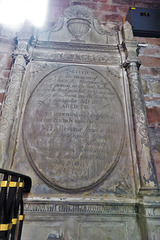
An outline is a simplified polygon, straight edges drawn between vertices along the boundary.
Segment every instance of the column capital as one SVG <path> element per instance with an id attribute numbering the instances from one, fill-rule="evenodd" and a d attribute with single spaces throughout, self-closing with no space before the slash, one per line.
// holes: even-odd
<path id="1" fill-rule="evenodd" d="M 135 67 L 134 68 L 136 67 L 135 71 L 136 70 L 139 70 L 141 63 L 141 62 L 135 54 L 135 53 L 130 51 L 126 60 L 123 64 L 123 66 L 127 72 L 128 69 Z M 135 69 L 131 69 L 133 70 Z"/>
<path id="2" fill-rule="evenodd" d="M 139 68 L 141 64 L 142 63 L 138 60 L 133 61 L 135 60 L 131 60 L 127 58 L 125 62 L 124 61 L 123 66 L 125 69 L 126 70 L 132 66 L 136 66 L 137 68 L 138 70 Z"/>
<path id="3" fill-rule="evenodd" d="M 26 66 L 30 61 L 31 59 L 27 51 L 20 52 L 16 50 L 15 50 L 13 54 L 12 55 L 13 60 L 15 61 L 19 58 L 22 58 L 23 57 L 25 61 Z"/>

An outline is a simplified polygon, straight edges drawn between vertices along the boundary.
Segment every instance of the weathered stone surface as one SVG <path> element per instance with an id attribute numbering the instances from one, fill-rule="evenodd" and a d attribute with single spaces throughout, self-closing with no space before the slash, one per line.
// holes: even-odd
<path id="1" fill-rule="evenodd" d="M 58 220 L 58 217 L 52 217 L 52 221 L 32 221 L 32 219 L 24 223 L 22 239 L 25 240 L 41 239 L 50 240 L 62 240 L 66 239 L 75 240 L 73 239 L 82 240 L 97 240 L 97 238 L 100 240 L 108 239 L 111 240 L 122 240 L 120 239 L 126 240 L 130 239 L 131 240 L 141 240 L 140 235 L 138 227 L 137 228 L 136 218 L 114 217 L 107 216 L 109 217 L 82 216 L 78 216 L 78 221 L 76 216 L 66 216 L 65 222 L 61 216 Z M 54 235 L 58 238 L 48 239 L 48 238 Z M 60 237 L 64 235 L 64 238 Z"/>
<path id="2" fill-rule="evenodd" d="M 108 80 L 103 77 L 100 73 L 91 68 L 80 66 L 67 66 L 58 69 L 52 72 L 42 79 L 31 94 L 28 100 L 24 116 L 23 127 L 23 134 L 24 144 L 28 158 L 36 172 L 43 178 L 52 186 L 56 185 L 64 189 L 83 189 L 84 187 L 93 186 L 111 172 L 117 164 L 122 149 L 124 138 L 124 119 L 122 106 L 119 98 L 116 92 Z"/>
<path id="3" fill-rule="evenodd" d="M 66 203 L 60 200 L 56 201 L 48 201 L 44 199 L 43 203 L 38 202 L 33 201 L 35 200 L 26 201 L 25 204 L 26 221 L 24 224 L 23 239 L 31 240 L 34 235 L 35 239 L 47 239 L 49 235 L 54 235 L 64 237 L 64 239 L 90 240 L 92 239 L 97 240 L 97 238 L 103 240 L 103 239 L 120 240 L 124 239 L 125 240 L 129 239 L 132 240 L 140 240 L 140 233 L 136 219 L 137 209 L 134 202 L 129 202 L 125 201 L 125 203 L 120 198 L 117 202 L 108 201 L 104 201 L 104 200 L 96 202 L 96 199 L 92 201 L 84 201 L 81 199 L 76 198 L 71 202 Z M 45 215 L 46 222 L 43 221 Z M 35 231 L 38 227 L 39 231 Z"/>
<path id="4" fill-rule="evenodd" d="M 62 29 L 63 18 L 60 23 L 52 28 L 50 32 L 44 32 L 44 38 L 41 38 L 42 31 L 38 31 L 37 40 L 31 41 L 28 50 L 32 57 L 32 61 L 28 64 L 27 69 L 23 83 L 25 87 L 20 100 L 24 105 L 19 104 L 22 113 L 17 132 L 17 143 L 15 146 L 13 168 L 22 172 L 30 173 L 34 182 L 32 190 L 35 195 L 44 194 L 59 194 L 59 190 L 64 197 L 66 193 L 73 193 L 82 194 L 82 191 L 89 196 L 96 194 L 103 196 L 107 194 L 115 194 L 115 196 L 135 196 L 136 187 L 139 183 L 139 179 L 136 167 L 136 159 L 131 150 L 135 151 L 133 141 L 130 137 L 132 131 L 131 122 L 128 118 L 128 113 L 125 113 L 126 100 L 124 90 L 123 75 L 121 65 L 121 57 L 119 53 L 119 47 L 114 44 L 118 41 L 117 30 L 107 28 L 107 32 L 99 26 L 96 21 L 90 21 L 97 26 L 92 25 L 92 32 L 96 33 L 98 44 L 93 43 L 95 34 L 85 35 L 83 41 L 73 41 L 73 34 L 68 35 L 69 39 L 66 39 L 66 30 Z M 65 11 L 66 22 L 77 14 L 82 13 L 81 18 L 93 17 L 89 10 L 83 7 L 80 12 L 74 9 L 74 13 L 70 10 Z M 114 37 L 113 41 L 105 45 L 103 40 L 107 37 Z M 61 38 L 61 42 L 54 42 L 57 33 Z M 47 33 L 54 34 L 48 38 Z M 64 69 L 68 69 L 68 78 L 66 73 Z M 86 76 L 84 70 L 88 71 Z M 134 172 L 137 177 L 134 179 Z M 92 83 L 95 78 L 95 84 Z M 62 41 L 64 38 L 66 42 Z"/>
<path id="5" fill-rule="evenodd" d="M 5 119 L 14 119 L 13 129 L 9 133 L 9 151 L 12 167 L 20 172 L 26 173 L 32 177 L 33 183 L 32 192 L 34 197 L 28 199 L 25 203 L 26 220 L 22 240 L 90 240 L 105 239 L 128 240 L 153 239 L 157 238 L 159 231 L 160 206 L 155 198 L 145 205 L 143 201 L 143 194 L 152 194 L 156 188 L 152 189 L 155 177 L 149 152 L 150 151 L 145 112 L 138 71 L 139 63 L 136 53 L 137 46 L 134 40 L 132 30 L 129 24 L 125 26 L 122 45 L 122 34 L 117 35 L 117 23 L 108 25 L 104 29 L 100 26 L 91 13 L 85 6 L 80 9 L 72 8 L 66 11 L 59 23 L 46 30 L 42 29 L 34 34 L 35 38 L 32 42 L 33 35 L 28 48 L 24 39 L 29 39 L 31 32 L 23 31 L 18 37 L 20 41 L 15 52 L 17 57 L 10 80 L 16 80 L 15 72 L 19 78 L 18 82 L 10 81 L 9 96 L 7 104 L 12 108 L 4 108 Z M 110 7 L 110 11 L 103 11 L 103 7 L 107 7 L 110 1 L 105 1 L 106 5 L 101 5 L 102 1 L 98 3 L 91 1 L 83 1 L 94 7 L 100 7 L 106 22 L 107 15 L 111 16 L 110 20 L 122 20 L 119 16 L 120 8 L 116 14 L 111 12 L 116 6 Z M 150 73 L 146 72 L 143 79 L 148 82 L 144 84 L 149 101 L 155 104 L 152 92 L 147 90 L 154 78 L 148 77 Z M 68 5 L 69 1 L 57 1 L 58 11 L 62 12 L 61 4 Z M 157 138 L 152 144 L 154 151 L 158 152 Z M 75 24 L 72 29 L 69 20 L 78 17 L 78 22 L 70 21 Z M 6 68 L 8 72 L 12 61 L 6 61 Z M 138 198 L 138 190 L 143 187 L 140 198 Z M 158 153 L 154 157 L 159 166 Z M 122 65 L 126 67 L 128 76 L 122 68 Z M 8 127 L 7 122 L 3 122 L 2 127 Z M 28 53 L 32 61 L 26 66 L 29 60 Z M 154 75 L 158 80 L 157 71 Z M 148 65 L 145 69 L 152 69 Z M 153 126 L 158 126 L 156 121 Z M 135 141 L 134 135 L 138 136 Z M 128 7 L 124 6 L 123 11 Z"/>

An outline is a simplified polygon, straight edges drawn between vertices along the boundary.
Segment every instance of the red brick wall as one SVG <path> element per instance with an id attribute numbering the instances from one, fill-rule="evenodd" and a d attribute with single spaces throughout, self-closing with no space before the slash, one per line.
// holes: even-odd
<path id="1" fill-rule="evenodd" d="M 139 57 L 142 63 L 141 68 L 141 75 L 144 94 L 146 103 L 148 120 L 149 124 L 150 134 L 152 146 L 152 150 L 157 170 L 158 179 L 160 184 L 160 38 L 142 38 L 136 37 L 135 39 L 140 42 L 147 43 L 148 46 L 141 48 L 140 51 Z M 52 26 L 57 21 L 59 16 L 63 13 L 64 9 L 70 5 L 70 4 L 74 5 L 78 4 L 85 5 L 93 9 L 95 16 L 99 18 L 100 23 L 105 25 L 107 21 L 115 25 L 120 28 L 121 28 L 123 18 L 126 17 L 129 7 L 133 6 L 138 7 L 160 8 L 160 1 L 156 0 L 93 0 L 49 0 L 48 8 L 48 12 L 47 23 Z M 0 66 L 1 70 L 0 77 L 0 107 L 3 100 L 8 80 L 12 61 L 10 55 L 13 48 L 13 43 L 10 39 L 10 43 L 7 45 L 4 44 L 5 40 L 2 35 L 2 40 L 0 40 Z M 1 46 L 4 46 L 4 52 Z"/>
<path id="2" fill-rule="evenodd" d="M 47 0 L 49 1 L 48 8 L 48 17 L 47 21 L 50 23 L 56 22 L 58 18 L 63 12 L 65 8 L 72 4 L 73 5 L 84 5 L 89 7 L 93 9 L 94 11 L 95 16 L 98 17 L 99 21 L 103 24 L 104 24 L 108 21 L 115 22 L 119 25 L 121 25 L 123 16 L 125 17 L 128 11 L 129 7 L 133 6 L 138 7 L 139 7 L 160 8 L 160 1 L 156 0 L 105 0 Z"/>

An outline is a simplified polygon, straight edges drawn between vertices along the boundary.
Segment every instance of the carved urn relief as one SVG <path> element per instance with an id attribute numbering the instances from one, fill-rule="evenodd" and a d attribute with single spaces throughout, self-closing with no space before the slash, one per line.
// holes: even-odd
<path id="1" fill-rule="evenodd" d="M 72 35 L 73 36 L 74 36 L 76 40 L 81 40 L 84 35 L 88 33 L 91 27 L 91 23 L 87 19 L 75 18 L 74 19 L 68 20 L 67 25 L 67 27 L 69 31 Z"/>
<path id="2" fill-rule="evenodd" d="M 83 36 L 84 36 L 88 33 L 91 28 L 91 20 L 92 14 L 88 8 L 84 6 L 81 6 L 81 8 L 77 8 L 76 6 L 73 6 L 71 7 L 65 11 L 64 15 L 69 19 L 67 22 L 67 26 L 68 30 L 72 35 L 75 39 L 75 40 L 82 41 Z"/>

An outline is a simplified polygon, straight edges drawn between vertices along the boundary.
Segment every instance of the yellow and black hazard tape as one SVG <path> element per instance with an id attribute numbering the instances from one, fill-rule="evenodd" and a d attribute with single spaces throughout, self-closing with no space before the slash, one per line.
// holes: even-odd
<path id="1" fill-rule="evenodd" d="M 12 220 L 12 224 L 15 225 L 17 224 L 17 218 L 13 218 Z"/>
<path id="2" fill-rule="evenodd" d="M 3 187 L 8 187 L 8 181 L 1 181 L 1 182 L 0 186 Z"/>
<path id="3" fill-rule="evenodd" d="M 19 186 L 17 187 L 23 188 L 24 186 L 24 182 L 19 182 Z"/>
<path id="4" fill-rule="evenodd" d="M 0 186 L 1 187 L 18 187 L 23 188 L 24 186 L 24 182 L 20 182 L 6 181 L 1 181 Z"/>
<path id="5" fill-rule="evenodd" d="M 24 215 L 20 215 L 19 215 L 17 220 L 17 218 L 13 218 L 12 220 L 12 224 L 15 225 L 16 225 L 18 220 L 21 221 L 25 220 L 24 219 Z"/>
<path id="6" fill-rule="evenodd" d="M 19 220 L 22 221 L 24 220 L 25 215 L 19 215 Z"/>
<path id="7" fill-rule="evenodd" d="M 12 181 L 8 182 L 8 187 L 18 187 L 18 182 L 15 182 Z"/>
<path id="8" fill-rule="evenodd" d="M 8 223 L 10 224 L 0 224 L 0 231 L 7 231 L 11 229 L 12 227 L 12 223 Z"/>

